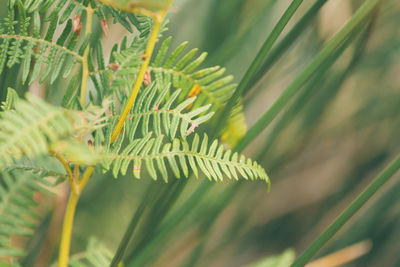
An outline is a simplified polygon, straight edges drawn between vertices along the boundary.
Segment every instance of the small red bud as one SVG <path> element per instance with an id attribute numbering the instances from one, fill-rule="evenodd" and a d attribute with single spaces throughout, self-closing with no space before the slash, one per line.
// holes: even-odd
<path id="1" fill-rule="evenodd" d="M 110 65 L 109 63 L 109 67 L 112 71 L 116 72 L 119 68 L 119 65 L 116 63 L 111 63 Z"/>
<path id="2" fill-rule="evenodd" d="M 101 26 L 104 34 L 105 38 L 108 39 L 109 28 L 108 27 L 107 21 L 104 19 L 100 19 Z"/>
<path id="3" fill-rule="evenodd" d="M 76 32 L 79 37 L 82 28 L 81 17 L 80 13 L 79 15 L 76 15 L 73 21 L 73 32 Z"/>
<path id="4" fill-rule="evenodd" d="M 43 199 L 41 194 L 38 192 L 34 192 L 33 197 L 33 198 L 35 202 L 40 203 L 42 200 Z"/>
<path id="5" fill-rule="evenodd" d="M 144 77 L 143 82 L 145 86 L 149 86 L 151 82 L 151 76 L 150 72 L 146 71 Z"/>

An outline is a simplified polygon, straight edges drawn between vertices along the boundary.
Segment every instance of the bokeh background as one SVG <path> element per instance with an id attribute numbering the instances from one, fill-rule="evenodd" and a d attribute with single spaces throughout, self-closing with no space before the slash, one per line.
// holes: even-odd
<path id="1" fill-rule="evenodd" d="M 254 182 L 220 182 L 208 188 L 205 197 L 191 205 L 179 221 L 173 221 L 174 213 L 188 201 L 201 184 L 208 183 L 202 179 L 190 181 L 163 221 L 174 224 L 165 232 L 154 229 L 144 221 L 136 231 L 127 254 L 132 266 L 242 266 L 292 248 L 297 254 L 301 253 L 368 184 L 400 150 L 400 2 L 396 0 L 382 1 L 378 11 L 348 46 L 340 57 L 335 58 L 332 67 L 312 78 L 273 122 L 243 153 L 258 160 L 266 169 L 273 183 L 268 194 L 264 183 Z M 189 41 L 189 47 L 209 52 L 204 66 L 224 65 L 238 83 L 260 47 L 290 2 L 286 0 L 175 0 L 169 16 L 169 31 L 162 36 L 173 36 L 173 48 L 184 41 Z M 346 22 L 363 1 L 329 0 L 266 73 L 261 75 L 243 101 L 247 123 L 250 127 L 271 105 L 289 84 L 299 75 L 326 43 Z M 89 237 L 94 236 L 113 252 L 116 248 L 128 223 L 146 193 L 146 189 L 153 181 L 149 179 L 135 180 L 128 172 L 127 176 L 115 179 L 110 175 L 97 174 L 87 187 L 78 205 L 73 238 L 72 253 L 85 249 Z M 400 182 L 398 173 L 334 238 L 315 258 L 320 257 L 361 242 L 363 253 L 345 266 L 400 266 Z M 47 237 L 45 251 L 37 252 L 44 261 L 55 257 L 58 233 L 62 210 L 66 197 L 66 188 L 60 187 L 58 198 L 43 211 L 48 216 L 41 227 L 53 230 L 52 238 Z M 128 33 L 123 28 L 110 22 L 110 38 L 104 41 L 108 49 Z M 304 1 L 278 41 L 282 39 L 316 1 Z M 63 94 L 54 90 L 43 90 L 44 85 L 37 85 L 30 90 L 58 104 Z M 2 89 L 11 86 L 21 91 L 27 89 L 14 81 L 1 78 Z M 171 182 L 166 186 L 172 188 L 183 181 Z"/>

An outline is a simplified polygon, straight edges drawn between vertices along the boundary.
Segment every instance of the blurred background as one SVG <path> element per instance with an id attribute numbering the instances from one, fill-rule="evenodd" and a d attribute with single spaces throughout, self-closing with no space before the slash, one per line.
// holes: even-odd
<path id="1" fill-rule="evenodd" d="M 243 266 L 291 248 L 299 255 L 366 186 L 400 150 L 400 2 L 396 0 L 383 1 L 376 13 L 343 48 L 343 53 L 332 59 L 332 66 L 323 70 L 312 78 L 263 133 L 243 152 L 262 163 L 271 178 L 271 191 L 267 194 L 264 182 L 241 182 L 239 186 L 229 180 L 207 187 L 205 197 L 190 206 L 178 221 L 173 213 L 180 210 L 201 185 L 208 184 L 203 180 L 189 180 L 181 195 L 157 228 L 152 229 L 152 222 L 142 221 L 133 237 L 133 241 L 127 253 L 127 266 Z M 225 65 L 228 74 L 233 74 L 238 83 L 262 44 L 291 1 L 285 0 L 175 0 L 169 15 L 169 31 L 164 33 L 163 38 L 173 35 L 172 48 L 184 41 L 189 41 L 189 47 L 209 52 L 204 66 Z M 363 1 L 332 0 L 322 1 L 315 15 L 285 49 L 255 81 L 251 90 L 242 100 L 247 123 L 250 127 L 271 105 L 283 91 L 305 68 L 326 43 L 346 22 Z M 128 171 L 128 176 L 115 179 L 110 175 L 97 174 L 90 182 L 79 202 L 74 229 L 72 253 L 84 250 L 90 236 L 94 236 L 112 251 L 116 249 L 128 223 L 146 193 L 146 189 L 153 181 L 149 179 L 135 180 Z M 362 257 L 354 252 L 354 260 L 344 266 L 400 266 L 400 193 L 400 181 L 398 173 L 325 247 L 316 258 L 328 255 L 346 247 L 362 242 Z M 277 42 L 281 41 L 317 1 L 304 1 Z M 127 33 L 122 27 L 113 25 L 110 20 L 109 47 Z M 47 250 L 41 252 L 39 259 L 55 258 L 57 244 L 48 240 Z M 57 237 L 59 226 L 49 210 L 44 226 L 51 223 Z M 61 208 L 65 200 L 65 188 L 60 188 L 60 195 L 55 205 Z M 52 95 L 45 95 L 49 101 L 58 102 L 62 96 L 53 91 Z M 167 185 L 173 192 L 183 181 L 171 182 Z M 1 84 L 9 86 L 14 83 L 3 79 Z"/>

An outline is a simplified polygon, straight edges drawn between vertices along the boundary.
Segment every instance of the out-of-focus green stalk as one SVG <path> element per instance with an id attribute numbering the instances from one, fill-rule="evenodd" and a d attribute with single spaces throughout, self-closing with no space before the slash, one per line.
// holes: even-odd
<path id="1" fill-rule="evenodd" d="M 261 48 L 258 52 L 256 56 L 235 90 L 233 94 L 220 115 L 218 120 L 222 122 L 226 121 L 230 114 L 234 106 L 236 105 L 239 98 L 247 87 L 249 83 L 261 65 L 265 57 L 271 49 L 273 45 L 280 35 L 287 24 L 303 1 L 304 0 L 293 0 L 271 32 L 264 43 Z M 224 123 L 218 123 L 214 135 L 218 135 L 220 130 L 225 126 Z"/>
<path id="2" fill-rule="evenodd" d="M 283 39 L 278 43 L 274 49 L 272 49 L 262 65 L 254 76 L 249 83 L 249 84 L 243 92 L 243 95 L 246 95 L 250 90 L 271 68 L 284 53 L 289 48 L 293 45 L 298 37 L 302 34 L 309 24 L 315 17 L 318 13 L 321 8 L 328 0 L 318 0 L 302 17 Z"/>
<path id="3" fill-rule="evenodd" d="M 345 25 L 324 47 L 317 55 L 309 65 L 292 83 L 282 94 L 276 101 L 249 130 L 239 143 L 237 145 L 235 151 L 241 151 L 255 139 L 272 121 L 277 115 L 307 81 L 311 78 L 324 62 L 336 49 L 360 24 L 376 7 L 378 3 L 378 0 L 369 0 L 362 5 Z"/>
<path id="4" fill-rule="evenodd" d="M 318 251 L 324 244 L 326 244 L 333 235 L 362 207 L 400 168 L 400 153 L 363 192 L 351 203 L 349 207 L 345 209 L 327 229 L 297 258 L 297 260 L 290 266 L 295 267 L 300 267 L 305 265 Z"/>
<path id="5" fill-rule="evenodd" d="M 117 267 L 121 260 L 126 250 L 130 240 L 135 230 L 144 211 L 147 204 L 151 201 L 155 194 L 157 190 L 157 185 L 156 183 L 151 183 L 148 187 L 140 204 L 133 216 L 126 230 L 115 254 L 110 265 L 110 267 Z M 158 189 L 160 189 L 159 185 Z"/>

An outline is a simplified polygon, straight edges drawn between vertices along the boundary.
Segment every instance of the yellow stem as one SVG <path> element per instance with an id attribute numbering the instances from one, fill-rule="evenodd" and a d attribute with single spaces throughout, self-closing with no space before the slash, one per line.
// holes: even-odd
<path id="1" fill-rule="evenodd" d="M 67 161 L 68 160 L 65 160 L 63 156 L 59 154 L 55 153 L 55 157 L 60 161 L 66 171 L 68 179 L 68 181 L 70 185 L 72 191 L 76 193 L 77 193 L 78 187 L 76 186 L 75 177 L 73 174 L 71 169 Z"/>
<path id="2" fill-rule="evenodd" d="M 80 96 L 80 103 L 83 109 L 86 105 L 86 91 L 89 74 L 88 65 L 89 44 L 85 50 L 83 55 L 82 62 L 82 78 Z M 92 25 L 92 19 L 94 10 L 92 9 L 90 3 L 87 9 L 87 16 L 85 37 L 86 36 L 90 33 Z"/>
<path id="3" fill-rule="evenodd" d="M 60 243 L 58 263 L 58 267 L 68 267 L 68 262 L 70 247 L 71 236 L 72 230 L 75 211 L 78 200 L 83 189 L 87 183 L 91 176 L 94 170 L 94 167 L 88 167 L 82 176 L 82 177 L 78 182 L 78 177 L 73 177 L 72 182 L 71 188 L 72 188 L 67 206 L 63 224 L 61 239 Z"/>
<path id="4" fill-rule="evenodd" d="M 74 177 L 77 177 L 75 178 L 79 177 L 80 174 L 79 169 L 79 164 L 75 164 L 74 169 Z"/>
<path id="5" fill-rule="evenodd" d="M 151 58 L 160 28 L 162 22 L 165 16 L 167 9 L 159 13 L 152 13 L 152 15 L 154 22 L 153 28 L 147 44 L 143 63 L 141 66 L 139 73 L 135 82 L 133 86 L 127 101 L 125 104 L 111 135 L 111 143 L 115 141 L 119 134 L 138 93 Z"/>
<path id="6" fill-rule="evenodd" d="M 60 245 L 58 263 L 58 267 L 66 267 L 68 266 L 68 262 L 70 247 L 71 236 L 74 217 L 76 206 L 79 198 L 79 194 L 76 193 L 71 190 L 70 196 L 68 202 L 64 219 L 62 231 L 61 241 Z"/>
<path id="7" fill-rule="evenodd" d="M 88 167 L 82 176 L 81 180 L 78 182 L 78 186 L 79 192 L 81 192 L 90 178 L 94 170 L 94 167 Z"/>

